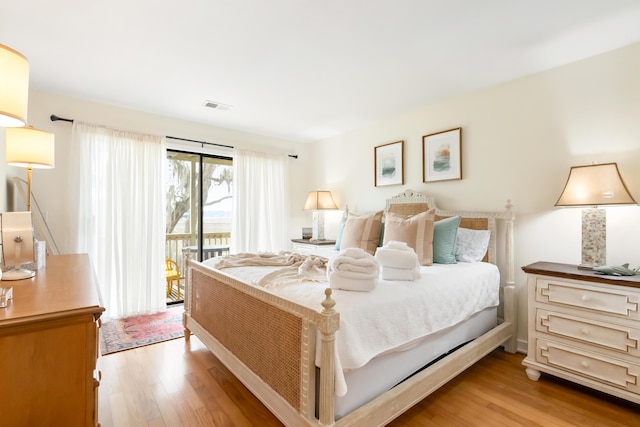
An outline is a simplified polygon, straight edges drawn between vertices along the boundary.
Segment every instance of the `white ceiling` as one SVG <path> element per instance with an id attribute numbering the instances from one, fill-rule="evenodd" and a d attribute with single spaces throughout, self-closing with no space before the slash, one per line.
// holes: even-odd
<path id="1" fill-rule="evenodd" d="M 30 83 L 32 88 L 207 124 L 302 142 L 319 140 L 367 125 L 374 121 L 445 99 L 527 75 L 640 41 L 640 0 L 203 0 L 0 0 L 0 42 L 22 52 L 30 61 Z M 206 99 L 234 107 L 226 112 L 202 107 Z"/>

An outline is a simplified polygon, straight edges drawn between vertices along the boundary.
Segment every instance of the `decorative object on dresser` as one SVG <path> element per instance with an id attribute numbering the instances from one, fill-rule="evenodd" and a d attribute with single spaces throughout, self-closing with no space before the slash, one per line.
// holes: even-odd
<path id="1" fill-rule="evenodd" d="M 324 191 L 318 190 L 309 192 L 308 196 L 303 209 L 313 211 L 313 220 L 312 241 L 325 241 L 324 232 L 324 210 L 337 210 L 338 208 L 332 196 L 330 191 Z"/>
<path id="2" fill-rule="evenodd" d="M 381 145 L 374 148 L 374 186 L 400 185 L 404 185 L 404 164 L 403 160 L 404 148 L 404 141 L 398 141 L 392 143 Z"/>
<path id="3" fill-rule="evenodd" d="M 528 377 L 532 380 L 538 380 L 543 372 L 640 404 L 640 276 L 604 276 L 593 271 L 577 269 L 575 265 L 546 262 L 537 262 L 522 268 L 527 273 L 528 295 L 528 353 L 523 362 Z"/>
<path id="4" fill-rule="evenodd" d="M 27 211 L 31 211 L 31 186 L 32 168 L 53 168 L 55 164 L 55 147 L 54 134 L 36 129 L 30 126 L 21 128 L 10 128 L 6 129 L 6 164 L 27 168 L 27 180 L 28 186 L 26 198 L 26 203 Z"/>
<path id="5" fill-rule="evenodd" d="M 454 180 L 462 179 L 461 131 L 460 127 L 423 136 L 423 182 Z"/>
<path id="6" fill-rule="evenodd" d="M 14 267 L 2 273 L 2 281 L 8 281 L 19 280 L 31 278 L 35 276 L 35 271 L 25 269 L 22 267 L 26 264 L 34 263 L 35 259 L 34 254 L 34 246 L 32 220 L 30 212 L 5 212 L 0 215 L 1 224 L 0 228 L 2 236 L 2 268 Z"/>
<path id="7" fill-rule="evenodd" d="M 7 309 L 0 309 L 0 365 L 4 368 L 0 377 L 0 400 L 1 424 L 9 426 L 98 426 L 98 390 L 101 374 L 96 369 L 98 354 L 98 329 L 100 325 L 100 317 L 103 311 L 95 276 L 87 254 L 53 255 L 48 257 L 47 264 L 32 281 L 18 281 L 13 283 L 13 301 Z"/>
<path id="8" fill-rule="evenodd" d="M 312 227 L 302 227 L 302 238 L 303 240 L 307 240 L 311 239 L 313 235 L 312 232 Z"/>
<path id="9" fill-rule="evenodd" d="M 20 53 L 4 45 L 0 44 L 0 76 L 2 76 L 2 84 L 0 87 L 0 127 L 20 127 L 25 125 L 27 121 L 28 105 L 29 75 L 29 64 L 27 59 Z"/>
<path id="10" fill-rule="evenodd" d="M 562 192 L 555 206 L 566 207 L 585 207 L 582 212 L 582 254 L 581 263 L 577 268 L 584 269 L 591 269 L 596 266 L 602 266 L 606 264 L 606 210 L 597 206 L 632 204 L 636 204 L 636 202 L 628 191 L 619 171 L 616 163 L 605 163 L 571 167 L 568 179 Z"/>

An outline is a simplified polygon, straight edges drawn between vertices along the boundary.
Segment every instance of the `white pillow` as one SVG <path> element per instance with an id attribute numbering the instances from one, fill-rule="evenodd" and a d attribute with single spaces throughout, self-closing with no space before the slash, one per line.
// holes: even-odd
<path id="1" fill-rule="evenodd" d="M 490 230 L 475 230 L 460 227 L 458 230 L 456 244 L 456 260 L 462 262 L 473 262 L 482 261 L 487 251 L 490 238 Z"/>

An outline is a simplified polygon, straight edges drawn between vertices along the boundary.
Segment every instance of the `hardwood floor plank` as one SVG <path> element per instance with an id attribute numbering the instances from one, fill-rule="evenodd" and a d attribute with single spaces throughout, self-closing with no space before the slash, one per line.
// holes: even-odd
<path id="1" fill-rule="evenodd" d="M 223 427 L 273 427 L 283 425 L 206 348 L 197 338 L 192 337 L 190 345 L 179 339 L 104 356 L 99 362 L 102 378 L 99 394 L 99 417 L 102 427 L 184 426 Z M 545 374 L 537 383 L 528 379 L 521 363 L 524 356 L 520 354 L 513 355 L 496 350 L 389 424 L 394 427 L 418 427 L 519 426 L 596 426 L 611 427 L 640 425 L 640 406 Z"/>

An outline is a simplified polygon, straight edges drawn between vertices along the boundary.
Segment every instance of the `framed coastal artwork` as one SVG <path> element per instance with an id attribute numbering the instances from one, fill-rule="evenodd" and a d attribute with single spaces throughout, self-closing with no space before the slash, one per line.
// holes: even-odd
<path id="1" fill-rule="evenodd" d="M 456 128 L 423 136 L 423 182 L 454 180 L 462 179 L 461 133 L 461 128 Z"/>
<path id="2" fill-rule="evenodd" d="M 381 145 L 374 148 L 374 186 L 400 185 L 404 184 L 404 177 L 403 150 L 404 140 Z"/>

